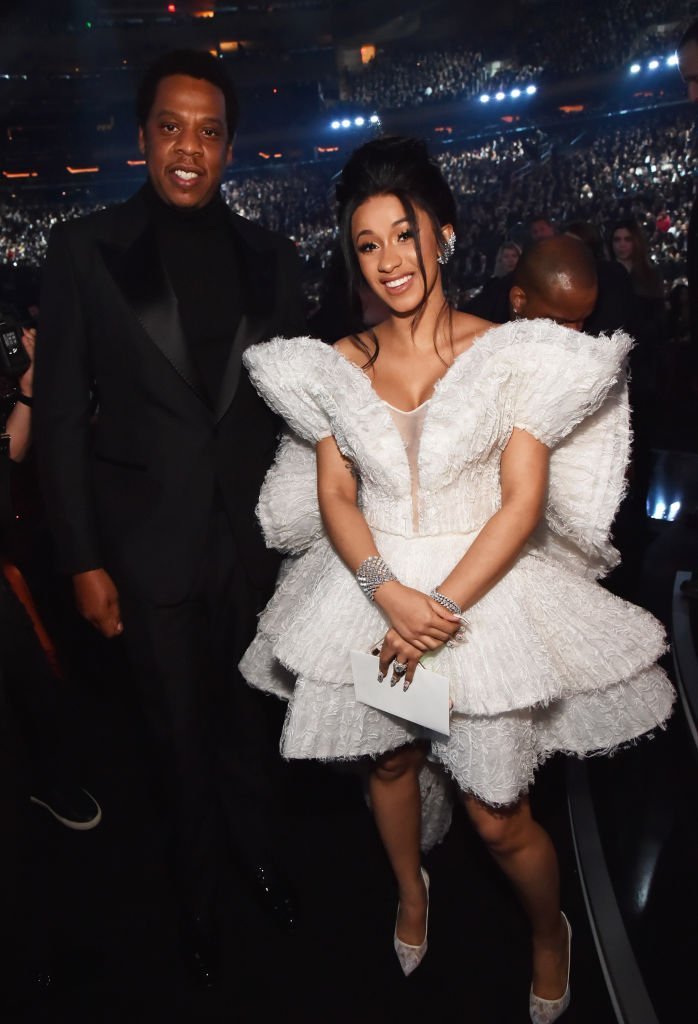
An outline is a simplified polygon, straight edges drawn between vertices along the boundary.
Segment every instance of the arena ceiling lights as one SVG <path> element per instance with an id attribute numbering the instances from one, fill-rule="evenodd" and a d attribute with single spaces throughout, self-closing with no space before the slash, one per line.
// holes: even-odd
<path id="1" fill-rule="evenodd" d="M 369 116 L 360 115 L 333 120 L 330 124 L 330 128 L 334 131 L 356 128 L 362 128 L 369 124 L 372 126 L 380 125 L 380 118 L 375 112 Z"/>
<path id="2" fill-rule="evenodd" d="M 537 86 L 530 84 L 526 86 L 515 86 L 507 92 L 500 90 L 493 94 L 485 93 L 481 94 L 479 98 L 480 103 L 486 104 L 493 100 L 497 102 L 503 102 L 507 97 L 516 100 L 526 96 L 531 97 L 537 93 Z"/>
<path id="3" fill-rule="evenodd" d="M 663 58 L 654 57 L 646 61 L 644 68 L 646 71 L 653 72 L 663 67 L 676 67 L 678 64 L 678 56 L 675 52 L 670 55 Z M 643 65 L 639 61 L 635 61 L 630 65 L 629 70 L 630 74 L 635 75 L 639 74 L 643 69 Z"/>

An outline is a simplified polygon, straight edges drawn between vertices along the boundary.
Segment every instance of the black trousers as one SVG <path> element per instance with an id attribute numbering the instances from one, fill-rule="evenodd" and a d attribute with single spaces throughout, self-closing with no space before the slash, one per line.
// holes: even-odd
<path id="1" fill-rule="evenodd" d="M 13 952 L 0 958 L 0 1002 L 5 994 L 4 987 L 22 965 L 49 962 L 51 922 L 45 918 L 45 904 L 41 897 L 45 879 L 32 876 L 30 845 L 32 840 L 29 795 L 44 796 L 53 785 L 76 787 L 75 745 L 63 692 L 64 683 L 52 674 L 28 614 L 0 571 L 0 818 L 3 828 L 3 840 L 0 844 L 0 941 L 3 949 Z"/>
<path id="2" fill-rule="evenodd" d="M 277 702 L 249 688 L 236 669 L 241 656 L 255 634 L 257 616 L 268 596 L 257 593 L 244 574 L 223 508 L 218 502 L 212 513 L 206 548 L 197 581 L 186 602 L 161 607 L 145 601 L 128 589 L 120 588 L 125 643 L 137 680 L 144 710 L 150 725 L 176 830 L 176 865 L 181 902 L 190 913 L 205 914 L 215 905 L 217 884 L 227 844 L 245 862 L 267 857 L 276 846 L 274 834 L 282 775 L 278 743 L 282 715 Z"/>

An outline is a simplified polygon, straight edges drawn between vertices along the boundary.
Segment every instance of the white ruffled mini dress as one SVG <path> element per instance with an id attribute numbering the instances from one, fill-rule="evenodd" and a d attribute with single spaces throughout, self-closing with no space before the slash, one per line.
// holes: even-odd
<path id="1" fill-rule="evenodd" d="M 439 651 L 429 667 L 449 679 L 453 708 L 450 738 L 429 736 L 432 763 L 444 767 L 461 789 L 494 806 L 509 805 L 528 789 L 537 766 L 557 750 L 581 755 L 612 750 L 663 723 L 670 714 L 675 693 L 657 660 L 666 649 L 662 627 L 649 613 L 607 592 L 595 582 L 618 561 L 608 535 L 622 493 L 630 439 L 624 361 L 632 342 L 624 333 L 595 339 L 543 320 L 514 322 L 490 329 L 452 363 L 421 410 L 417 430 L 377 395 L 367 375 L 333 348 L 311 338 L 277 339 L 247 349 L 243 360 L 259 393 L 289 427 L 263 487 L 258 512 L 268 543 L 287 553 L 275 594 L 260 618 L 257 636 L 241 661 L 241 672 L 251 685 L 289 700 L 281 746 L 285 758 L 344 760 L 375 756 L 426 735 L 419 727 L 355 701 L 349 651 L 369 651 L 387 630 L 386 618 L 366 596 L 326 538 L 317 506 L 314 445 L 330 434 L 357 469 L 359 504 L 382 555 L 403 584 L 428 592 L 443 581 L 500 505 L 500 458 L 514 428 L 524 429 L 552 449 L 545 517 L 507 574 L 470 610 L 467 643 Z"/>

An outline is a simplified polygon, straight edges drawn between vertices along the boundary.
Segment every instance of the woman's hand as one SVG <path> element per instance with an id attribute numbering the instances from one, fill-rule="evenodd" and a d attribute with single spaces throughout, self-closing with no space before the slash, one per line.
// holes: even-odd
<path id="1" fill-rule="evenodd" d="M 421 592 L 405 586 L 395 580 L 381 585 L 376 592 L 374 598 L 375 602 L 386 614 L 393 628 L 404 642 L 418 650 L 422 653 L 436 649 L 453 637 L 461 626 L 461 619 Z"/>
<path id="2" fill-rule="evenodd" d="M 422 651 L 413 645 L 408 643 L 398 634 L 396 630 L 391 628 L 387 633 L 382 643 L 379 659 L 379 682 L 383 681 L 392 667 L 393 671 L 390 683 L 391 687 L 401 682 L 404 689 L 408 688 L 413 679 L 415 671 L 421 657 Z M 401 675 L 395 673 L 395 664 L 406 666 L 406 670 Z"/>

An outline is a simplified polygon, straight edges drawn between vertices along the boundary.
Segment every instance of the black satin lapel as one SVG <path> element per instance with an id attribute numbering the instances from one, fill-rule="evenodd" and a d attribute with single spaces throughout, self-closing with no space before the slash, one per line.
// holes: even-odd
<path id="1" fill-rule="evenodd" d="M 234 337 L 222 381 L 215 413 L 216 422 L 220 421 L 227 411 L 235 396 L 239 381 L 242 365 L 242 355 L 244 350 L 251 345 L 263 339 L 268 332 L 270 324 L 268 317 L 257 316 L 243 313 L 241 317 Z"/>
<path id="2" fill-rule="evenodd" d="M 177 299 L 164 268 L 153 226 L 148 226 L 126 250 L 117 250 L 105 243 L 101 244 L 102 254 L 106 265 L 120 290 L 148 335 L 185 382 L 207 403 L 205 390 L 199 374 L 192 360 L 179 316 Z"/>

